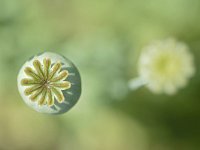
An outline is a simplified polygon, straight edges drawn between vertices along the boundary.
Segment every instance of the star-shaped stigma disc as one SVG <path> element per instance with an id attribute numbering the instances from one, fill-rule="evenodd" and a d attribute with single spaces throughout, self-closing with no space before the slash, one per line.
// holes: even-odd
<path id="1" fill-rule="evenodd" d="M 20 81 L 22 86 L 26 86 L 28 87 L 24 90 L 24 94 L 29 97 L 31 101 L 35 102 L 37 101 L 39 105 L 43 105 L 47 104 L 49 106 L 53 106 L 56 99 L 59 103 L 62 103 L 65 99 L 63 94 L 62 91 L 65 90 L 69 89 L 71 87 L 71 83 L 68 81 L 66 81 L 66 77 L 67 78 L 69 74 L 67 70 L 61 70 L 62 64 L 59 62 L 54 63 L 56 64 L 52 64 L 50 59 L 48 58 L 44 58 L 43 60 L 43 64 L 38 60 L 37 59 L 33 61 L 33 63 L 34 69 L 30 67 L 25 67 L 24 71 L 26 75 L 31 78 L 24 78 Z"/>

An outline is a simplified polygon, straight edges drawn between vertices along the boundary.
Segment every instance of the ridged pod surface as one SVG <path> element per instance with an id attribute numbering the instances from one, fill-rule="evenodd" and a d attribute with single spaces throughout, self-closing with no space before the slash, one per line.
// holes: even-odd
<path id="1" fill-rule="evenodd" d="M 58 54 L 50 52 L 44 52 L 44 53 L 36 55 L 29 59 L 22 67 L 19 72 L 17 80 L 19 93 L 26 104 L 35 110 L 42 113 L 57 114 L 61 114 L 66 112 L 75 105 L 79 98 L 81 94 L 81 80 L 79 72 L 75 66 L 71 61 L 64 57 Z"/>

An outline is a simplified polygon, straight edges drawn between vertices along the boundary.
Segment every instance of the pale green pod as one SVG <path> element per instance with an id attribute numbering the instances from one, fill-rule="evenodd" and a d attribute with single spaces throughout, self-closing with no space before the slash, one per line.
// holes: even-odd
<path id="1" fill-rule="evenodd" d="M 64 57 L 55 53 L 49 52 L 45 52 L 35 56 L 28 60 L 22 67 L 19 72 L 17 80 L 19 93 L 26 104 L 35 110 L 42 113 L 55 114 L 59 114 L 67 112 L 71 108 L 75 105 L 79 98 L 81 94 L 81 80 L 79 72 L 75 66 L 71 61 Z"/>

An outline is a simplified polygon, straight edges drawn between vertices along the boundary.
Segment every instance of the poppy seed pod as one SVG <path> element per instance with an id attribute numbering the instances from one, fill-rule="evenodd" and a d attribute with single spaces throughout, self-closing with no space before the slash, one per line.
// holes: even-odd
<path id="1" fill-rule="evenodd" d="M 75 66 L 71 61 L 64 57 L 60 55 L 50 52 L 45 52 L 35 56 L 28 60 L 22 67 L 19 72 L 17 81 L 18 83 L 18 89 L 21 96 L 25 103 L 32 108 L 37 111 L 42 113 L 57 114 L 65 113 L 66 112 L 75 105 L 79 98 L 81 94 L 81 81 L 79 72 Z"/>

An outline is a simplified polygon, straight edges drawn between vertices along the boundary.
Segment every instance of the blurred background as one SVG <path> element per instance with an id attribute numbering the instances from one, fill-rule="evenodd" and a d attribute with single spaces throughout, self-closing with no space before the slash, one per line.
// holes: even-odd
<path id="1" fill-rule="evenodd" d="M 122 1 L 116 0 L 104 0 L 98 1 L 90 0 L 0 0 L 0 150 L 123 150 L 200 150 L 200 74 L 199 70 L 200 60 L 200 0 L 170 0 L 166 1 L 156 0 L 126 0 Z M 67 113 L 57 116 L 53 116 L 37 113 L 24 104 L 18 92 L 16 80 L 19 69 L 28 58 L 43 51 L 50 51 L 62 54 L 74 62 L 78 67 L 82 77 L 82 95 L 78 103 Z M 196 74 L 185 88 L 180 90 L 176 95 L 172 96 L 154 94 L 144 87 L 134 91 L 130 91 L 127 86 L 127 82 L 132 78 L 137 77 L 137 61 L 142 48 L 153 40 L 166 38 L 171 36 L 186 43 L 195 57 Z"/>

